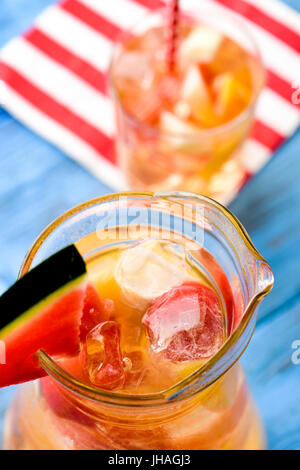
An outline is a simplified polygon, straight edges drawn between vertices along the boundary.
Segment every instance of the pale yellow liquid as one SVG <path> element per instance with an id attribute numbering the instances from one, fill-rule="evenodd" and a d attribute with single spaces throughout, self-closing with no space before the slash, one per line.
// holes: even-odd
<path id="1" fill-rule="evenodd" d="M 260 420 L 246 383 L 241 367 L 237 364 L 214 384 L 190 399 L 176 403 L 170 403 L 152 408 L 143 407 L 139 408 L 108 406 L 100 402 L 93 402 L 59 386 L 49 377 L 21 386 L 6 418 L 4 438 L 4 448 L 10 449 L 151 449 L 261 449 L 265 447 L 264 435 Z M 128 305 L 124 305 L 121 293 L 112 276 L 112 272 L 120 254 L 120 250 L 110 251 L 105 254 L 97 253 L 89 257 L 88 264 L 91 279 L 95 282 L 102 297 L 113 298 L 123 315 L 120 319 L 125 325 L 122 331 L 122 349 L 139 348 L 146 351 L 145 336 L 133 333 L 136 326 L 136 313 Z M 200 365 L 192 362 L 188 364 L 170 364 L 168 373 L 164 364 L 157 364 L 149 380 L 141 381 L 135 393 L 163 389 L 182 378 Z M 202 272 L 190 266 L 190 275 L 202 282 L 206 282 Z M 93 235 L 81 241 L 80 246 L 83 251 L 92 245 Z M 128 388 L 122 391 L 125 393 L 134 392 Z"/>

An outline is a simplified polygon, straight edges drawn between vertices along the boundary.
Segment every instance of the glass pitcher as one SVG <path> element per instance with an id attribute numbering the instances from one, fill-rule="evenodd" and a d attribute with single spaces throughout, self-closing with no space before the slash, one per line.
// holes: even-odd
<path id="1" fill-rule="evenodd" d="M 43 351 L 38 352 L 39 363 L 48 374 L 45 378 L 20 386 L 6 417 L 4 436 L 4 449 L 169 449 L 263 449 L 266 445 L 263 428 L 238 360 L 247 347 L 255 327 L 258 304 L 273 286 L 273 276 L 270 267 L 255 248 L 242 225 L 226 208 L 213 200 L 196 194 L 180 192 L 144 193 L 123 193 L 108 195 L 86 202 L 65 213 L 44 230 L 35 242 L 26 257 L 20 271 L 20 277 L 44 259 L 70 243 L 75 243 L 88 265 L 96 254 L 116 243 L 132 243 L 146 238 L 173 239 L 183 241 L 196 262 L 207 275 L 222 298 L 227 319 L 228 337 L 221 349 L 200 368 L 167 390 L 146 395 L 127 395 L 104 391 L 81 382 L 69 373 Z"/>

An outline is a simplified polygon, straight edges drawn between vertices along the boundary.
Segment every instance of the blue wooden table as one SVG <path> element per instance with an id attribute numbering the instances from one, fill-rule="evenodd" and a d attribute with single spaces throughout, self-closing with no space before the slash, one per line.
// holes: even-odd
<path id="1" fill-rule="evenodd" d="M 293 341 L 300 340 L 300 141 L 300 130 L 296 135 L 285 144 L 270 163 L 248 185 L 230 207 L 245 226 L 257 247 L 271 264 L 275 275 L 276 283 L 272 294 L 262 303 L 256 332 L 242 361 L 267 430 L 269 449 L 300 449 L 300 365 L 294 365 L 291 360 Z M 48 223 L 71 207 L 85 200 L 109 192 L 108 188 L 54 147 L 28 130 L 0 108 L 0 294 L 15 280 L 24 255 L 35 238 Z M 12 37 L 26 29 L 34 17 L 54 0 L 0 0 L 0 48 Z M 0 440 L 4 412 L 10 402 L 13 389 L 0 390 Z M 286 0 L 286 3 L 300 11 L 299 0 Z"/>

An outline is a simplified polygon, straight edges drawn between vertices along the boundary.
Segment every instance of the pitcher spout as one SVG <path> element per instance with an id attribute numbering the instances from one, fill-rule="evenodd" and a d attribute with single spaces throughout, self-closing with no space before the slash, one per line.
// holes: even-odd
<path id="1" fill-rule="evenodd" d="M 274 283 L 274 277 L 271 268 L 268 263 L 264 260 L 259 259 L 256 263 L 257 266 L 256 293 L 260 300 L 270 292 L 273 287 Z"/>

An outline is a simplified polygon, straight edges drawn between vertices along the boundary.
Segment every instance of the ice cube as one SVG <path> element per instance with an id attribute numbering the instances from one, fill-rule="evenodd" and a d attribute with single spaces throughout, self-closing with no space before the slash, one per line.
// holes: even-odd
<path id="1" fill-rule="evenodd" d="M 141 49 L 152 55 L 157 54 L 155 53 L 160 52 L 163 50 L 164 38 L 164 32 L 162 28 L 152 27 L 148 29 L 140 38 L 140 40 L 138 46 Z"/>
<path id="2" fill-rule="evenodd" d="M 82 356 L 83 365 L 90 381 L 95 385 L 104 389 L 111 390 L 120 387 L 124 383 L 125 377 L 125 370 L 126 365 L 123 360 L 120 348 L 120 327 L 118 323 L 114 321 L 105 321 L 98 325 L 88 333 L 85 344 L 83 345 Z"/>
<path id="3" fill-rule="evenodd" d="M 187 37 L 182 43 L 179 49 L 179 60 L 182 67 L 184 69 L 190 64 L 194 62 L 202 63 L 201 62 L 206 63 L 212 61 L 223 39 L 223 35 L 219 32 L 209 27 L 204 26 L 200 26 L 194 28 Z"/>
<path id="4" fill-rule="evenodd" d="M 224 339 L 224 331 L 222 315 L 222 311 L 219 300 L 215 292 L 207 286 L 194 282 L 187 282 L 179 286 L 174 287 L 154 301 L 142 320 L 147 329 L 148 335 L 153 352 L 159 354 L 164 358 L 175 362 L 188 361 L 196 359 L 207 359 L 216 353 L 221 346 Z"/>
<path id="5" fill-rule="evenodd" d="M 115 271 L 115 279 L 121 288 L 124 300 L 128 304 L 135 308 L 142 310 L 146 308 L 152 300 L 161 295 L 172 287 L 181 284 L 187 277 L 187 273 L 184 261 L 168 254 L 164 256 L 161 252 L 161 246 L 159 242 L 155 240 L 147 240 L 123 252 Z"/>
<path id="6" fill-rule="evenodd" d="M 130 369 L 129 369 L 126 377 L 125 388 L 131 388 L 138 389 L 141 384 L 143 380 L 147 374 L 147 366 L 145 363 L 142 352 L 138 350 L 126 354 L 126 360 L 128 364 L 130 360 Z"/>
<path id="7" fill-rule="evenodd" d="M 159 95 L 163 101 L 165 101 L 173 103 L 177 101 L 179 97 L 180 93 L 180 87 L 181 89 L 180 83 L 178 78 L 169 74 L 166 75 L 164 74 L 160 81 L 158 85 L 158 91 Z"/>
<path id="8" fill-rule="evenodd" d="M 123 389 L 128 391 L 132 391 L 135 393 L 146 393 L 157 392 L 167 388 L 173 378 L 172 371 L 168 364 L 154 361 L 150 359 L 147 353 L 140 350 L 135 350 L 126 354 L 131 363 L 131 368 L 127 374 Z"/>
<path id="9" fill-rule="evenodd" d="M 133 95 L 129 95 L 124 97 L 123 102 L 124 107 L 133 115 L 138 119 L 144 123 L 153 124 L 158 119 L 159 115 L 162 105 L 162 100 L 157 90 L 148 90 L 150 91 L 139 93 L 137 92 Z"/>
<path id="10" fill-rule="evenodd" d="M 148 88 L 151 86 L 154 76 L 151 56 L 145 53 L 141 53 L 134 51 L 130 51 L 128 52 L 122 52 L 119 56 L 117 60 L 114 65 L 114 76 L 117 81 L 119 87 L 122 88 L 128 84 L 128 82 L 133 83 L 137 86 L 143 88 Z"/>

